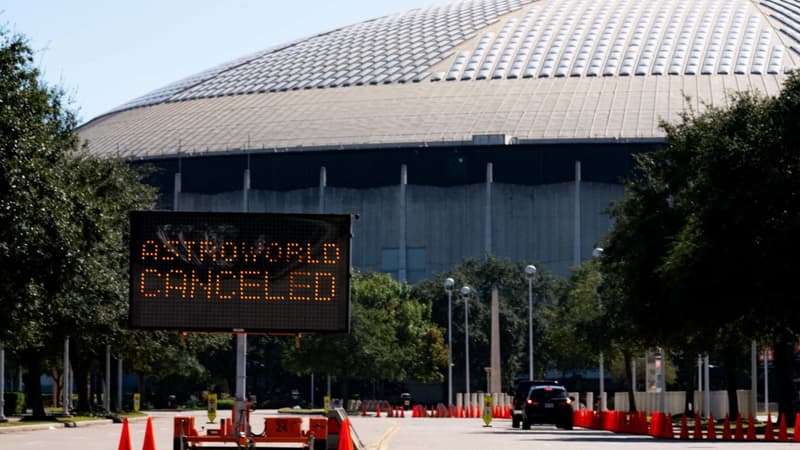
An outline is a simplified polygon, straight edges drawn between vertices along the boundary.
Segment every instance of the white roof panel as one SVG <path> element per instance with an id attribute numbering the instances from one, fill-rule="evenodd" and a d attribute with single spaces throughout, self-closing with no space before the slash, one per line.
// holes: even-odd
<path id="1" fill-rule="evenodd" d="M 396 139 L 454 139 L 475 128 L 483 117 L 493 117 L 490 126 L 525 139 L 553 139 L 569 135 L 580 138 L 647 136 L 657 130 L 657 119 L 672 117 L 684 106 L 683 93 L 719 101 L 732 86 L 767 86 L 774 91 L 785 71 L 796 68 L 800 59 L 800 4 L 795 0 L 469 0 L 381 17 L 261 51 L 191 76 L 131 101 L 80 128 L 81 135 L 90 139 L 93 150 L 101 153 L 125 150 L 126 154 L 155 154 L 174 151 L 157 143 L 177 139 L 197 148 L 231 149 L 243 135 L 258 136 L 264 146 L 284 148 L 319 145 L 351 145 Z M 513 124 L 505 124 L 506 113 L 493 110 L 495 102 L 478 99 L 511 100 L 505 92 L 514 92 L 514 99 L 527 95 L 558 99 L 556 104 L 525 102 Z M 425 107 L 419 118 L 413 108 L 421 104 L 434 105 L 444 125 L 435 130 L 425 122 L 433 107 Z M 356 130 L 346 143 L 336 129 Z M 617 108 L 622 116 L 609 119 L 607 108 Z M 583 95 L 564 90 L 565 86 L 585 88 Z M 469 99 L 469 108 L 459 107 L 458 98 Z M 213 114 L 213 109 L 225 105 L 225 115 Z M 591 123 L 568 123 L 590 116 Z M 302 127 L 307 133 L 296 133 L 292 127 Z"/>

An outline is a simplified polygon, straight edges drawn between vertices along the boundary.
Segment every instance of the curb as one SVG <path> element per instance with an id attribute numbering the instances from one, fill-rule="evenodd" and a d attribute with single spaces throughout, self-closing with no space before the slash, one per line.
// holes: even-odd
<path id="1" fill-rule="evenodd" d="M 10 426 L 0 427 L 0 434 L 7 434 L 21 432 L 45 430 L 56 430 L 66 428 L 78 428 L 101 425 L 108 425 L 114 423 L 112 419 L 100 419 L 96 420 L 77 421 L 67 422 L 57 422 L 37 424 Z M 146 420 L 147 416 L 139 417 L 128 418 L 128 422 L 142 421 Z"/>

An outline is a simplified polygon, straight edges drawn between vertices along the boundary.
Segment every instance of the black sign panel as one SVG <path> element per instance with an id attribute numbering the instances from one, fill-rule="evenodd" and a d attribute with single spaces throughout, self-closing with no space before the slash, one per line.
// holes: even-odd
<path id="1" fill-rule="evenodd" d="M 129 323 L 134 328 L 248 332 L 349 332 L 351 216 L 346 215 L 170 212 L 131 212 L 130 310 Z"/>

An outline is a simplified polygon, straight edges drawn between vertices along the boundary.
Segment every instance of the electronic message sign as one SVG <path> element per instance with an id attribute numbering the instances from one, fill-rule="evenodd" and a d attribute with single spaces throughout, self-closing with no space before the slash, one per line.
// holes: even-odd
<path id="1" fill-rule="evenodd" d="M 136 328 L 242 332 L 349 332 L 351 216 L 347 215 L 135 211 L 130 214 L 131 233 L 130 248 L 130 326 Z"/>

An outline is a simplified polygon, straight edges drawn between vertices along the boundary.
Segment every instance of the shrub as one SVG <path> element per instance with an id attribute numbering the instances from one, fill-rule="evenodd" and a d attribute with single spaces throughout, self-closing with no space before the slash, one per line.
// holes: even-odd
<path id="1" fill-rule="evenodd" d="M 23 414 L 25 410 L 25 394 L 22 392 L 6 392 L 4 396 L 4 415 L 8 416 L 19 415 Z"/>

